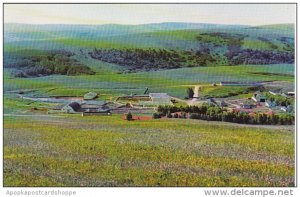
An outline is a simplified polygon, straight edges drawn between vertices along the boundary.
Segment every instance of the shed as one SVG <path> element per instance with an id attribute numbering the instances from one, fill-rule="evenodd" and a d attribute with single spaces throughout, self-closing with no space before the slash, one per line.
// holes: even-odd
<path id="1" fill-rule="evenodd" d="M 295 110 L 293 105 L 289 105 L 288 107 L 287 105 L 287 112 L 291 113 L 295 112 L 293 111 Z"/>
<path id="2" fill-rule="evenodd" d="M 223 107 L 225 107 L 229 105 L 223 100 L 220 102 L 220 106 Z"/>
<path id="3" fill-rule="evenodd" d="M 84 95 L 84 100 L 92 100 L 96 98 L 98 94 L 94 92 L 90 92 Z"/>
<path id="4" fill-rule="evenodd" d="M 242 102 L 241 107 L 244 109 L 252 109 L 252 105 L 251 104 L 243 103 Z"/>
<path id="5" fill-rule="evenodd" d="M 223 82 L 225 81 L 221 81 L 219 85 L 222 86 L 258 86 L 262 85 L 261 83 L 257 82 L 241 82 L 227 81 Z"/>
<path id="6" fill-rule="evenodd" d="M 266 100 L 265 105 L 267 107 L 271 107 L 269 108 L 274 107 L 276 106 L 276 103 L 275 102 L 267 101 Z"/>
<path id="7" fill-rule="evenodd" d="M 70 103 L 62 108 L 62 110 L 61 108 L 62 112 L 67 113 L 74 113 L 79 112 L 81 108 L 80 104 L 76 102 L 71 102 L 73 103 Z"/>
<path id="8" fill-rule="evenodd" d="M 164 105 L 168 104 L 172 104 L 171 101 L 171 100 L 170 96 L 166 93 L 150 93 L 149 96 L 153 104 L 163 105 L 166 104 Z"/>
<path id="9" fill-rule="evenodd" d="M 217 104 L 217 103 L 214 98 L 208 98 L 207 101 L 207 103 L 212 104 L 218 105 Z"/>
<path id="10" fill-rule="evenodd" d="M 260 94 L 261 93 L 255 93 L 252 98 L 255 102 L 265 102 L 266 101 L 266 97 L 265 96 Z"/>
<path id="11" fill-rule="evenodd" d="M 269 93 L 273 95 L 277 95 L 278 94 L 272 91 L 269 91 Z"/>
<path id="12" fill-rule="evenodd" d="M 82 111 L 82 116 L 86 116 L 99 115 L 104 115 L 111 116 L 112 114 L 111 110 L 109 109 L 103 109 L 99 108 L 98 110 L 91 110 L 83 112 Z"/>
<path id="13" fill-rule="evenodd" d="M 295 96 L 295 92 L 287 92 L 287 95 L 290 96 Z"/>
<path id="14" fill-rule="evenodd" d="M 283 106 L 280 108 L 280 109 L 285 112 L 287 112 L 287 107 Z"/>

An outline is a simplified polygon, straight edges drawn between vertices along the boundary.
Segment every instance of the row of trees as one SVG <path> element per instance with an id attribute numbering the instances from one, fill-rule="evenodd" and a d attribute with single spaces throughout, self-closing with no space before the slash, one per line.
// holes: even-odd
<path id="1" fill-rule="evenodd" d="M 198 119 L 212 121 L 219 121 L 239 123 L 248 124 L 271 124 L 275 125 L 278 124 L 285 125 L 289 125 L 294 124 L 295 119 L 293 115 L 284 113 L 280 114 L 268 113 L 270 114 L 262 113 L 254 113 L 250 114 L 246 112 L 234 111 L 230 112 L 217 106 L 206 104 L 199 106 L 190 106 L 182 107 L 184 106 L 179 107 L 173 106 L 159 106 L 157 110 L 158 111 L 153 118 L 159 118 L 165 116 L 169 118 L 183 118 Z"/>

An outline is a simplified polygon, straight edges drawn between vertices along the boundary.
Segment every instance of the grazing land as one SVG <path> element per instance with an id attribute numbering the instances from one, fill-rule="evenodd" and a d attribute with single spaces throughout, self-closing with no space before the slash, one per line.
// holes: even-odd
<path id="1" fill-rule="evenodd" d="M 52 186 L 229 186 L 292 186 L 294 182 L 294 132 L 293 127 L 282 127 L 272 126 L 268 128 L 247 127 L 229 124 L 217 124 L 204 121 L 188 120 L 172 120 L 124 121 L 118 115 L 110 117 L 92 117 L 68 116 L 59 118 L 43 117 L 4 117 L 5 124 L 4 161 L 5 168 L 4 175 L 4 186 L 39 186 L 43 185 Z"/>

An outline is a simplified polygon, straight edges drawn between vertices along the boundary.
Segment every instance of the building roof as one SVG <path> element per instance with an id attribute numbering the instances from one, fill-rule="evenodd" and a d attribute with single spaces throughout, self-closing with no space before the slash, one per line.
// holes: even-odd
<path id="1" fill-rule="evenodd" d="M 208 98 L 207 101 L 208 102 L 216 103 L 215 99 L 213 98 Z"/>
<path id="2" fill-rule="evenodd" d="M 97 105 L 91 104 L 83 104 L 82 103 L 81 108 L 88 109 L 88 108 L 91 109 L 97 109 L 101 106 Z"/>
<path id="3" fill-rule="evenodd" d="M 68 106 L 70 106 L 74 111 L 78 111 L 81 107 L 79 103 L 75 102 L 71 102 L 73 103 L 69 103 Z"/>
<path id="4" fill-rule="evenodd" d="M 90 92 L 84 95 L 84 100 L 91 100 L 97 97 L 97 93 L 93 92 Z"/>
<path id="5" fill-rule="evenodd" d="M 149 96 L 155 98 L 169 98 L 168 94 L 166 93 L 150 93 Z"/>
<path id="6" fill-rule="evenodd" d="M 66 105 L 57 105 L 52 108 L 52 109 L 56 110 L 60 110 Z"/>
<path id="7" fill-rule="evenodd" d="M 262 84 L 258 82 L 241 82 L 227 81 L 221 81 L 220 84 L 227 85 L 237 85 L 252 86 L 258 86 Z"/>
<path id="8" fill-rule="evenodd" d="M 272 101 L 268 100 L 267 99 L 266 104 L 273 105 L 277 104 L 274 102 L 270 102 Z"/>

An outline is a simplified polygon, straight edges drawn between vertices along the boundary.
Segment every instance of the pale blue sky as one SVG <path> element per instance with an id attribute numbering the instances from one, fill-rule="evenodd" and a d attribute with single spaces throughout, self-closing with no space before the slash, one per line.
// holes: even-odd
<path id="1" fill-rule="evenodd" d="M 21 4 L 4 4 L 4 23 L 11 23 L 46 24 L 131 24 L 161 23 L 159 22 L 180 22 L 203 23 L 232 24 L 257 25 L 287 23 L 295 23 L 296 4 L 95 4 Z"/>

